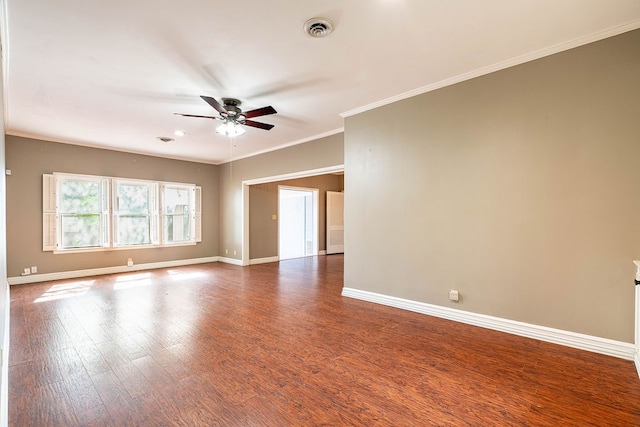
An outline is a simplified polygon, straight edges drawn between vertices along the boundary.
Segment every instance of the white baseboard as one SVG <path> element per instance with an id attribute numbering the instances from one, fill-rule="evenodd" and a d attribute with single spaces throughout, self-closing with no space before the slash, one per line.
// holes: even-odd
<path id="1" fill-rule="evenodd" d="M 634 354 L 634 361 L 637 372 L 639 377 L 640 377 L 640 352 L 636 349 L 635 353 Z"/>
<path id="2" fill-rule="evenodd" d="M 10 285 L 14 285 L 66 279 L 127 272 L 174 267 L 214 262 L 218 261 L 220 257 L 206 257 L 204 258 L 187 259 L 140 264 L 136 264 L 132 266 L 118 266 L 78 270 L 51 273 L 37 274 L 33 274 L 25 276 L 11 277 L 7 279 Z"/>
<path id="3" fill-rule="evenodd" d="M 279 256 L 272 256 L 274 257 L 270 257 L 251 259 L 249 261 L 249 265 L 261 264 L 268 263 L 276 262 L 280 261 Z M 327 255 L 325 250 L 322 250 L 318 252 L 318 256 L 323 256 Z"/>
<path id="4" fill-rule="evenodd" d="M 217 257 L 218 261 L 224 263 L 236 265 L 241 266 L 243 266 L 243 261 L 239 259 L 224 257 Z"/>
<path id="5" fill-rule="evenodd" d="M 477 326 L 557 344 L 629 360 L 636 360 L 636 367 L 640 366 L 640 358 L 636 352 L 634 344 L 557 329 L 501 318 L 420 302 L 345 287 L 342 292 L 343 296 L 380 304 Z"/>
<path id="6" fill-rule="evenodd" d="M 280 257 L 276 256 L 272 256 L 274 257 L 270 257 L 251 259 L 249 261 L 249 265 L 263 264 L 266 263 L 278 262 Z"/>
<path id="7" fill-rule="evenodd" d="M 0 390 L 0 426 L 4 427 L 8 425 L 8 377 L 10 334 L 10 290 L 9 283 L 5 282 L 5 287 L 6 297 L 4 311 L 5 309 L 4 329 L 0 334 L 2 338 L 2 347 L 0 350 L 1 375 Z"/>

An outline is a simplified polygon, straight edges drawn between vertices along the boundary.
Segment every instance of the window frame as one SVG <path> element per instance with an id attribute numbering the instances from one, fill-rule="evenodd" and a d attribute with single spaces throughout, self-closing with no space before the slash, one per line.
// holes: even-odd
<path id="1" fill-rule="evenodd" d="M 108 220 L 109 212 L 109 194 L 110 190 L 108 181 L 101 177 L 82 175 L 68 175 L 64 174 L 56 177 L 57 197 L 55 201 L 56 207 L 56 249 L 67 252 L 72 251 L 86 251 L 101 250 L 108 246 L 110 231 L 110 224 Z M 84 213 L 62 210 L 62 200 L 63 194 L 61 188 L 65 181 L 72 182 L 84 182 L 95 183 L 97 186 L 98 209 L 94 212 L 90 213 Z M 85 215 L 97 215 L 99 224 L 98 235 L 99 240 L 98 244 L 90 246 L 73 246 L 61 248 L 60 247 L 64 241 L 64 217 L 79 217 Z"/>
<path id="2" fill-rule="evenodd" d="M 196 229 L 195 224 L 196 218 L 195 216 L 196 204 L 195 200 L 196 194 L 195 190 L 196 186 L 191 184 L 169 183 L 163 183 L 160 185 L 159 224 L 159 231 L 160 241 L 163 245 L 168 246 L 178 245 L 193 241 L 197 242 L 195 233 Z M 187 212 L 180 213 L 181 216 L 186 214 L 189 219 L 189 234 L 190 238 L 188 240 L 172 241 L 168 241 L 165 231 L 170 215 L 172 220 L 175 220 L 176 213 L 169 213 L 165 212 L 167 195 L 166 189 L 170 189 L 187 190 L 188 206 Z"/>
<path id="3" fill-rule="evenodd" d="M 129 178 L 96 176 L 54 172 L 53 174 L 43 174 L 43 251 L 58 254 L 79 253 L 120 250 L 143 249 L 194 245 L 202 241 L 202 208 L 201 198 L 202 188 L 195 184 L 146 180 Z M 103 194 L 101 194 L 101 226 L 106 227 L 101 246 L 96 246 L 81 248 L 62 248 L 63 236 L 61 212 L 61 182 L 65 180 L 81 180 L 101 182 Z M 124 244 L 117 241 L 118 219 L 122 216 L 124 211 L 119 211 L 118 194 L 119 185 L 145 185 L 149 190 L 148 211 L 145 215 L 149 218 L 150 230 L 150 244 Z M 164 238 L 164 216 L 162 212 L 165 187 L 174 188 L 183 188 L 191 190 L 189 194 L 189 239 L 176 242 L 166 242 Z"/>
<path id="4" fill-rule="evenodd" d="M 112 204 L 110 220 L 112 232 L 111 241 L 111 246 L 115 248 L 132 248 L 157 246 L 158 242 L 157 232 L 158 226 L 158 214 L 157 203 L 159 191 L 159 183 L 145 180 L 132 179 L 113 178 L 111 182 L 112 188 L 111 194 Z M 144 217 L 148 218 L 148 243 L 137 244 L 135 243 L 121 243 L 119 233 L 121 226 L 120 221 L 121 217 L 133 217 L 131 216 Z M 147 200 L 147 210 L 143 213 L 121 210 L 120 203 L 120 187 L 126 185 L 146 187 L 148 197 Z"/>

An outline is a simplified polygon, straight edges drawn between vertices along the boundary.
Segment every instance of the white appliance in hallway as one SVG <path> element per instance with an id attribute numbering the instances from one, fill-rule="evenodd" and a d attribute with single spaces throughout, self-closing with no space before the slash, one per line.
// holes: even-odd
<path id="1" fill-rule="evenodd" d="M 344 253 L 344 192 L 339 192 L 327 191 L 326 196 L 327 197 L 326 204 L 326 223 L 326 236 L 327 240 L 326 245 L 326 250 L 327 254 Z"/>

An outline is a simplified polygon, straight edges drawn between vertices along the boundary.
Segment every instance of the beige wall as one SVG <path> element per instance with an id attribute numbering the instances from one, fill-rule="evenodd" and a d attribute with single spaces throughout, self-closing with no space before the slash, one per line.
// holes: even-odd
<path id="1" fill-rule="evenodd" d="M 70 145 L 6 135 L 6 168 L 13 172 L 7 181 L 7 219 L 8 273 L 9 277 L 19 276 L 25 267 L 38 266 L 38 273 L 47 273 L 126 265 L 127 258 L 132 257 L 135 264 L 218 256 L 218 166 Z M 190 183 L 202 186 L 203 230 L 203 241 L 196 245 L 171 248 L 139 249 L 69 254 L 56 254 L 42 251 L 42 174 L 60 172 Z"/>
<path id="2" fill-rule="evenodd" d="M 344 161 L 343 133 L 340 133 L 312 141 L 221 165 L 219 174 L 220 214 L 219 232 L 220 238 L 220 256 L 242 260 L 243 204 L 242 181 L 253 180 L 341 165 Z"/>
<path id="3" fill-rule="evenodd" d="M 346 231 L 345 286 L 357 289 L 633 343 L 634 324 L 634 267 L 631 260 L 640 258 L 640 115 L 640 31 L 635 31 L 365 112 L 345 120 L 345 168 L 346 174 L 345 227 Z M 463 300 L 457 304 L 448 302 L 448 290 L 459 289 Z"/>
<path id="4" fill-rule="evenodd" d="M 253 185 L 249 187 L 249 207 L 250 259 L 265 258 L 278 256 L 278 221 L 271 218 L 278 213 L 278 196 L 279 186 L 286 186 L 319 189 L 319 201 L 318 205 L 319 214 L 318 239 L 319 251 L 326 250 L 326 191 L 342 191 L 344 187 L 344 175 L 329 174 Z"/>

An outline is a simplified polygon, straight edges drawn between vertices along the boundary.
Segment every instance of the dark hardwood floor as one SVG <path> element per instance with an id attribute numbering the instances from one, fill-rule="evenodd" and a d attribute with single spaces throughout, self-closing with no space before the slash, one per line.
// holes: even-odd
<path id="1" fill-rule="evenodd" d="M 241 268 L 219 263 L 18 286 L 11 288 L 11 335 L 9 381 L 9 424 L 13 426 L 296 426 L 636 426 L 640 425 L 640 382 L 632 362 L 604 356 L 342 297 L 343 256 L 324 256 Z"/>

